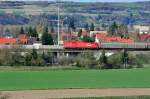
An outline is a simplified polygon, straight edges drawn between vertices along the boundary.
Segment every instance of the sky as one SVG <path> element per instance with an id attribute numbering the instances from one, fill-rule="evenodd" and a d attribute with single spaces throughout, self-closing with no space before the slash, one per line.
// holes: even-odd
<path id="1" fill-rule="evenodd" d="M 70 1 L 83 2 L 130 2 L 143 1 L 150 1 L 150 0 L 64 0 L 66 1 Z"/>
<path id="2" fill-rule="evenodd" d="M 150 1 L 150 0 L 60 0 L 63 1 L 69 1 L 82 2 L 130 2 L 143 1 Z M 57 1 L 55 0 L 0 0 L 1 1 Z"/>

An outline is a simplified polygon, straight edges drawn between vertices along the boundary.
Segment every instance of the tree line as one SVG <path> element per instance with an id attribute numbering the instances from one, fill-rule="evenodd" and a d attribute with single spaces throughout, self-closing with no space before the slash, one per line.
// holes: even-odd
<path id="1" fill-rule="evenodd" d="M 132 53 L 130 53 L 125 49 L 123 50 L 122 50 L 109 56 L 107 55 L 106 54 L 105 50 L 102 51 L 100 56 L 97 60 L 94 56 L 92 52 L 87 53 L 83 53 L 79 54 L 78 58 L 77 59 L 77 63 L 76 61 L 77 65 L 76 66 L 89 68 L 106 69 L 121 69 L 125 68 L 123 69 L 132 68 L 140 68 L 144 67 L 144 64 L 149 64 L 148 59 L 150 57 L 145 55 L 143 58 L 143 60 L 141 60 L 141 56 L 143 56 L 142 54 L 138 54 L 136 55 Z M 146 61 L 143 61 L 144 60 Z"/>
<path id="2" fill-rule="evenodd" d="M 17 47 L 13 47 L 13 45 L 11 49 L 6 48 L 4 49 L 0 49 L 0 66 L 48 66 L 48 65 L 53 63 L 54 56 L 53 53 L 48 52 L 44 52 L 44 51 L 41 53 L 37 52 L 37 50 L 36 49 L 28 50 L 29 51 L 24 50 L 21 46 Z"/>
<path id="3" fill-rule="evenodd" d="M 13 47 L 10 49 L 4 48 L 6 49 L 0 49 L 0 66 L 44 66 L 42 67 L 47 66 L 74 66 L 83 68 L 87 68 L 104 69 L 111 69 L 130 68 L 136 68 L 143 67 L 145 63 L 146 64 L 149 64 L 149 56 L 144 56 L 141 54 L 135 55 L 131 53 L 124 49 L 125 50 L 120 51 L 109 56 L 106 54 L 105 50 L 102 51 L 99 57 L 97 54 L 98 57 L 95 57 L 93 52 L 82 52 L 75 55 L 77 56 L 70 56 L 62 55 L 61 57 L 57 57 L 56 53 L 51 52 L 49 51 L 45 52 L 40 51 L 40 52 L 35 49 L 30 50 L 26 50 L 24 49 L 20 46 L 21 47 Z M 141 58 L 142 56 L 142 60 Z"/>

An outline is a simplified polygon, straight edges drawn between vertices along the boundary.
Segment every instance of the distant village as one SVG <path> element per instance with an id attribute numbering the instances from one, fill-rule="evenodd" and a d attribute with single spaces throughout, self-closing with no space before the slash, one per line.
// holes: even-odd
<path id="1" fill-rule="evenodd" d="M 76 39 L 83 38 L 86 36 L 87 36 L 91 37 L 96 36 L 94 41 L 108 42 L 120 42 L 124 43 L 133 42 L 149 42 L 150 38 L 150 26 L 137 25 L 135 25 L 131 27 L 130 26 L 130 30 L 129 27 L 126 34 L 129 34 L 128 39 L 127 38 L 123 39 L 120 35 L 114 35 L 116 34 L 110 35 L 109 34 L 109 30 L 99 29 L 95 29 L 95 27 L 93 27 L 94 29 L 92 30 L 84 28 L 78 29 L 75 31 L 64 32 L 67 30 L 63 30 L 61 29 L 59 33 L 60 37 L 59 39 L 60 45 L 63 45 L 63 41 L 65 40 Z M 38 27 L 32 29 L 31 27 L 27 28 L 28 27 L 22 27 L 18 28 L 15 30 L 16 27 L 6 28 L 7 26 L 6 27 L 1 25 L 0 28 L 0 44 L 4 44 L 8 45 L 17 44 L 28 45 L 41 44 L 42 46 L 42 41 L 41 41 L 43 33 L 42 32 L 43 30 L 41 29 L 40 31 Z M 54 29 L 49 28 L 48 30 L 48 34 L 52 34 L 51 35 L 53 39 L 54 44 L 51 45 L 57 45 L 58 39 L 58 33 L 57 29 L 58 28 Z M 138 36 L 139 40 L 140 41 L 137 41 L 137 37 L 134 36 Z M 14 34 L 14 31 L 18 31 L 16 32 Z"/>

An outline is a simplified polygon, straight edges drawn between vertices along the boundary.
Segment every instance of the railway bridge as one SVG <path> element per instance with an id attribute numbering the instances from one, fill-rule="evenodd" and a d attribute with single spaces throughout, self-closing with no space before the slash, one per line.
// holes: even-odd
<path id="1" fill-rule="evenodd" d="M 150 51 L 150 43 L 101 43 L 97 46 L 100 46 L 97 48 L 93 48 L 95 49 L 88 47 L 90 48 L 83 48 L 85 47 L 81 48 L 74 48 L 70 47 L 66 48 L 62 45 L 58 46 L 59 45 L 41 45 L 37 46 L 31 45 L 23 45 L 21 46 L 25 49 L 32 49 L 34 48 L 38 50 L 48 50 L 54 52 L 58 52 L 56 51 L 63 52 L 78 52 L 89 51 L 93 51 L 108 50 L 112 51 L 115 50 L 120 50 L 125 49 L 131 51 Z"/>
<path id="2" fill-rule="evenodd" d="M 26 50 L 36 49 L 40 51 L 41 50 L 47 50 L 53 52 L 79 52 L 94 51 L 99 51 L 103 50 L 114 51 L 121 50 L 125 49 L 129 51 L 150 51 L 150 43 L 100 43 L 99 46 L 99 48 L 95 48 L 93 49 L 89 47 L 90 48 L 73 48 L 69 47 L 71 48 L 66 48 L 62 45 L 58 46 L 59 45 L 0 45 L 0 49 L 11 48 L 20 48 Z"/>
<path id="3" fill-rule="evenodd" d="M 138 53 L 136 52 L 141 53 L 145 53 L 150 52 L 150 43 L 102 43 L 98 46 L 100 47 L 95 49 L 85 48 L 65 48 L 64 46 L 50 45 L 37 45 L 39 46 L 31 45 L 0 45 L 0 49 L 9 48 L 19 48 L 23 49 L 22 51 L 26 52 L 26 51 L 28 52 L 30 50 L 35 49 L 39 52 L 44 52 L 42 51 L 47 52 L 47 51 L 50 52 L 55 53 L 55 56 L 58 57 L 65 55 L 66 56 L 72 55 L 84 52 L 94 52 L 96 56 L 98 54 L 103 50 L 106 50 L 106 53 L 112 53 L 123 50 L 124 49 L 126 49 L 128 51 L 132 51 Z"/>

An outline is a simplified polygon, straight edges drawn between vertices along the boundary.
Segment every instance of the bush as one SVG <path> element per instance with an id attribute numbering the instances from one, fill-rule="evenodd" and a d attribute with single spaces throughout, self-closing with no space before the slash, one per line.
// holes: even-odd
<path id="1" fill-rule="evenodd" d="M 133 53 L 127 53 L 128 55 L 127 54 L 128 57 L 126 65 L 127 65 L 126 68 L 142 68 L 143 66 L 143 64 L 149 64 L 150 62 L 149 61 L 149 57 L 148 57 L 145 55 L 137 55 Z M 124 51 L 123 53 L 122 51 L 120 52 L 115 53 L 108 58 L 109 60 L 109 64 L 110 64 L 114 67 L 111 67 L 115 69 L 120 68 L 125 68 L 124 65 L 125 64 L 123 60 Z"/>
<path id="2" fill-rule="evenodd" d="M 26 54 L 25 58 L 25 62 L 24 65 L 27 66 L 31 66 L 32 65 L 31 62 L 32 56 L 30 54 Z"/>
<path id="3" fill-rule="evenodd" d="M 60 58 L 62 59 L 59 60 L 59 64 L 61 65 L 65 65 L 63 66 L 68 65 L 74 65 L 75 61 L 75 58 L 71 57 L 64 56 Z"/>
<path id="4" fill-rule="evenodd" d="M 113 69 L 116 69 L 123 68 L 122 65 L 121 57 L 121 53 L 120 52 L 116 52 L 118 53 L 115 53 L 112 55 L 108 57 L 108 63 L 111 64 Z"/>
<path id="5" fill-rule="evenodd" d="M 12 67 L 13 63 L 13 59 L 11 51 L 11 49 L 10 49 L 4 48 L 6 49 L 1 49 L 0 52 L 0 61 L 1 63 L 0 64 L 4 66 L 11 65 Z"/>
<path id="6" fill-rule="evenodd" d="M 52 64 L 54 59 L 52 58 L 54 58 L 54 54 L 50 52 L 44 53 L 43 51 L 43 54 L 39 57 L 43 57 L 42 58 L 44 62 L 44 63 L 48 65 L 48 64 Z"/>
<path id="7" fill-rule="evenodd" d="M 92 52 L 82 52 L 84 53 L 79 54 L 76 59 L 76 65 L 80 67 L 93 68 L 95 68 L 98 64 L 98 62 L 97 62 L 95 57 L 94 56 Z"/>
<path id="8" fill-rule="evenodd" d="M 105 55 L 105 51 L 103 51 L 103 53 L 98 61 L 96 59 L 93 52 L 83 52 L 78 54 L 77 57 L 73 56 L 75 57 L 68 56 L 70 57 L 64 56 L 63 56 L 58 59 L 57 60 L 58 65 L 64 65 L 62 66 L 72 65 L 80 67 L 89 68 L 94 68 L 109 69 L 113 69 L 128 68 L 141 68 L 146 64 L 150 64 L 150 60 L 149 62 L 150 56 L 147 54 L 138 54 L 130 53 L 122 51 L 115 53 L 112 55 L 108 57 Z M 38 53 L 34 48 L 30 53 L 30 51 L 28 52 L 24 51 L 21 47 L 17 47 L 15 48 L 14 47 L 10 48 L 0 49 L 0 66 L 50 66 L 54 61 L 54 54 L 50 52 L 48 52 Z M 125 55 L 127 58 L 126 62 L 124 60 Z M 126 64 L 126 67 L 125 65 Z"/>

